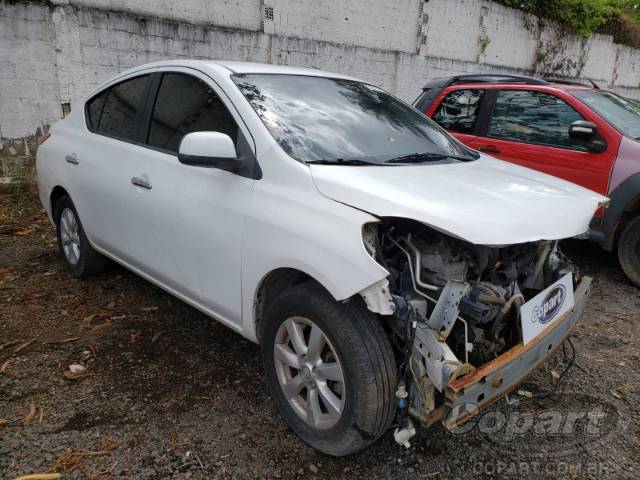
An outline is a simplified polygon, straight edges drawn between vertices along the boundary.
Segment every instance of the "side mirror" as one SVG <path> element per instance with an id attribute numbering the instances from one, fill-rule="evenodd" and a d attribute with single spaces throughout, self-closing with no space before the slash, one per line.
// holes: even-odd
<path id="1" fill-rule="evenodd" d="M 178 160 L 182 163 L 188 165 L 207 167 L 214 167 L 231 171 L 235 169 L 238 163 L 236 150 L 233 141 L 228 135 L 218 132 L 206 131 L 189 133 L 183 137 L 178 150 Z"/>
<path id="2" fill-rule="evenodd" d="M 589 141 L 595 138 L 597 134 L 597 125 L 592 122 L 581 120 L 572 123 L 569 128 L 569 137 L 573 139 Z"/>
<path id="3" fill-rule="evenodd" d="M 569 137 L 572 139 L 585 141 L 585 147 L 590 151 L 596 153 L 604 153 L 607 149 L 607 143 L 599 137 L 597 126 L 595 123 L 583 120 L 579 120 L 572 123 L 569 128 Z"/>

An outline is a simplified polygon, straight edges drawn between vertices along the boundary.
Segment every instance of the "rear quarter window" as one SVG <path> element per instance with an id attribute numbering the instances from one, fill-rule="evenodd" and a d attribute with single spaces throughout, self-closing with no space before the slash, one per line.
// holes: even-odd
<path id="1" fill-rule="evenodd" d="M 87 104 L 86 111 L 86 121 L 88 129 L 93 132 L 97 132 L 99 125 L 100 119 L 108 92 L 108 90 L 106 90 L 91 99 Z"/>
<path id="2" fill-rule="evenodd" d="M 87 103 L 86 114 L 87 125 L 90 131 L 108 136 L 126 140 L 136 140 L 137 134 L 137 125 L 136 120 L 138 113 L 142 107 L 142 102 L 149 75 L 144 75 L 120 82 L 94 97 Z"/>

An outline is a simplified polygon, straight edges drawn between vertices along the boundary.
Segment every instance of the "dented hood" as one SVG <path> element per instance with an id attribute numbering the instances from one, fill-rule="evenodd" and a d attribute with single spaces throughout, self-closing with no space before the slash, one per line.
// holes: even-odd
<path id="1" fill-rule="evenodd" d="M 445 164 L 427 164 L 400 166 L 366 166 L 310 165 L 314 182 L 321 193 L 330 198 L 380 217 L 390 216 L 407 218 L 422 222 L 440 231 L 476 244 L 489 245 L 503 245 L 542 240 L 554 240 L 576 236 L 587 231 L 591 220 L 597 208 L 609 200 L 605 197 L 576 185 L 542 173 L 484 156 L 476 161 Z"/>

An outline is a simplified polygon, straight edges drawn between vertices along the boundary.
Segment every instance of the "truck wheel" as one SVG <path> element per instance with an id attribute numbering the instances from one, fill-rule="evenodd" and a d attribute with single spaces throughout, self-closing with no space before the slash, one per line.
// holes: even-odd
<path id="1" fill-rule="evenodd" d="M 291 288 L 280 294 L 269 308 L 263 326 L 262 335 L 263 359 L 273 398 L 282 417 L 299 437 L 313 447 L 329 455 L 344 456 L 361 450 L 380 438 L 390 426 L 395 414 L 395 392 L 397 380 L 395 358 L 387 337 L 378 319 L 357 299 L 344 304 L 336 302 L 322 287 L 313 283 L 305 283 Z"/>
<path id="2" fill-rule="evenodd" d="M 65 268 L 69 274 L 75 277 L 86 277 L 94 275 L 104 270 L 108 259 L 93 249 L 89 243 L 74 205 L 69 196 L 64 196 L 57 203 L 55 207 L 54 218 L 56 226 L 59 247 L 62 255 Z"/>
<path id="3" fill-rule="evenodd" d="M 619 261 L 623 270 L 628 277 L 632 281 L 638 286 L 640 286 L 640 216 L 636 216 L 624 229 L 618 245 L 618 255 Z"/>

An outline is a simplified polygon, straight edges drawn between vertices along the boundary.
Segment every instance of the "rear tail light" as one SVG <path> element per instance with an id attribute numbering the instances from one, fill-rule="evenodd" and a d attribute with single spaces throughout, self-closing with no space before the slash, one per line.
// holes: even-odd
<path id="1" fill-rule="evenodd" d="M 37 141 L 38 145 L 39 146 L 43 144 L 51 135 L 49 132 L 46 132 L 40 136 Z"/>

